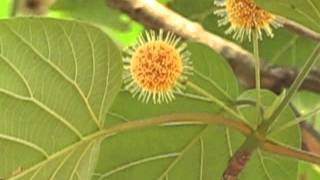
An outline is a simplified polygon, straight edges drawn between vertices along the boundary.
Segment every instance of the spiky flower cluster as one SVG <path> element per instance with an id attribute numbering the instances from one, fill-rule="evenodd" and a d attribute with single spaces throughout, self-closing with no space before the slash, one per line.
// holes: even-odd
<path id="1" fill-rule="evenodd" d="M 234 33 L 232 37 L 238 40 L 242 41 L 246 35 L 251 41 L 252 32 L 256 31 L 260 39 L 262 39 L 262 29 L 266 32 L 267 36 L 273 37 L 272 27 L 277 28 L 281 26 L 281 24 L 274 15 L 260 8 L 255 4 L 254 0 L 215 0 L 215 4 L 218 6 L 223 7 L 222 9 L 219 9 L 214 12 L 217 15 L 223 18 L 218 22 L 220 26 L 230 24 L 230 27 L 226 31 L 227 35 L 228 34 Z"/>
<path id="2" fill-rule="evenodd" d="M 125 72 L 124 77 L 125 89 L 131 92 L 135 98 L 136 95 L 141 101 L 148 103 L 151 98 L 154 103 L 170 102 L 175 98 L 173 93 L 177 92 L 181 93 L 184 88 L 184 82 L 187 80 L 188 76 L 192 74 L 192 64 L 189 58 L 190 54 L 186 49 L 186 44 L 180 42 L 180 38 L 176 38 L 174 34 L 170 33 L 164 34 L 162 30 L 161 29 L 157 35 L 154 31 L 147 32 L 139 37 L 138 43 L 130 47 L 126 51 L 127 55 L 124 59 L 125 65 Z"/>

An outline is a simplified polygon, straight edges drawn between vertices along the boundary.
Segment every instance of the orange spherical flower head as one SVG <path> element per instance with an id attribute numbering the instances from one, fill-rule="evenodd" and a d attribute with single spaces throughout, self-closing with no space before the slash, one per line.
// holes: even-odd
<path id="1" fill-rule="evenodd" d="M 165 102 L 168 103 L 174 99 L 174 93 L 181 93 L 184 88 L 184 84 L 188 80 L 188 76 L 192 74 L 192 64 L 189 58 L 190 54 L 186 49 L 186 44 L 180 42 L 180 38 L 177 38 L 174 34 L 170 33 L 164 34 L 161 29 L 157 35 L 154 31 L 147 32 L 139 37 L 137 44 L 127 49 L 127 57 L 124 58 L 125 66 L 125 72 L 124 77 L 125 89 L 131 92 L 135 98 L 136 95 L 141 101 L 148 103 L 151 98 L 154 104 Z"/>
<path id="2" fill-rule="evenodd" d="M 218 22 L 219 26 L 226 25 L 230 23 L 230 28 L 225 32 L 228 34 L 234 33 L 233 38 L 234 38 L 243 42 L 244 36 L 248 36 L 250 42 L 251 39 L 252 31 L 256 31 L 259 37 L 257 38 L 262 39 L 262 30 L 264 30 L 269 37 L 273 37 L 272 27 L 276 28 L 281 27 L 281 24 L 274 15 L 260 8 L 255 4 L 254 0 L 215 0 L 215 4 L 218 6 L 223 7 L 223 9 L 216 10 L 214 13 L 223 18 Z"/>

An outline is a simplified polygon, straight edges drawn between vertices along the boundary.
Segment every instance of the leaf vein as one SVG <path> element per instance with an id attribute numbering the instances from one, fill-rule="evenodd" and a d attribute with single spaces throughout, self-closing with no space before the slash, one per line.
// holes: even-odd
<path id="1" fill-rule="evenodd" d="M 19 144 L 23 145 L 32 149 L 37 152 L 41 154 L 45 157 L 48 158 L 49 156 L 49 154 L 41 147 L 29 141 L 22 139 L 20 139 L 20 138 L 9 135 L 4 134 L 0 134 L 0 139 L 1 139 L 13 142 Z"/>
<path id="2" fill-rule="evenodd" d="M 203 137 L 200 137 L 200 178 L 199 176 L 200 180 L 203 180 L 204 162 L 204 142 Z"/>
<path id="3" fill-rule="evenodd" d="M 85 33 L 88 39 L 90 44 L 90 48 L 92 60 L 92 73 L 90 85 L 89 90 L 86 96 L 88 100 L 90 97 L 93 89 L 96 73 L 96 69 L 95 65 L 96 59 L 94 51 L 94 42 L 91 37 L 91 36 L 88 31 L 87 27 L 83 26 L 81 26 L 85 31 L 87 33 Z"/>
<path id="4" fill-rule="evenodd" d="M 230 159 L 233 155 L 233 151 L 231 141 L 230 135 L 230 131 L 229 128 L 226 128 L 225 131 L 226 135 L 227 145 Z"/>
<path id="5" fill-rule="evenodd" d="M 93 144 L 94 146 L 95 141 L 89 144 L 88 145 L 85 149 L 84 147 L 84 151 L 80 154 L 79 158 L 76 163 L 74 168 L 71 174 L 70 179 L 71 180 L 75 177 L 74 176 L 76 173 L 81 161 L 84 157 L 85 155 L 92 146 Z"/>
<path id="6" fill-rule="evenodd" d="M 74 73 L 74 78 L 73 80 L 76 84 L 77 80 L 78 68 L 78 63 L 77 63 L 78 61 L 76 57 L 76 52 L 75 52 L 73 44 L 71 38 L 70 40 L 70 35 L 68 35 L 68 34 L 63 26 L 59 23 L 57 23 L 59 27 L 60 27 L 63 32 L 63 33 L 66 38 L 71 49 L 71 51 L 74 63 L 75 68 Z M 75 25 L 73 22 L 73 25 L 72 29 L 73 29 Z"/>
<path id="7" fill-rule="evenodd" d="M 25 77 L 15 65 L 9 61 L 6 57 L 1 54 L 0 53 L 0 58 L 7 64 L 8 64 L 11 69 L 20 77 L 27 89 L 30 96 L 32 97 L 33 95 L 33 93 L 30 86 Z"/>
<path id="8" fill-rule="evenodd" d="M 168 153 L 170 154 L 166 154 L 155 156 L 142 159 L 132 162 L 126 164 L 116 168 L 100 176 L 101 177 L 97 180 L 102 180 L 107 177 L 112 175 L 113 174 L 135 166 L 138 165 L 149 162 L 164 159 L 176 157 L 180 155 L 180 153 Z"/>
<path id="9" fill-rule="evenodd" d="M 102 113 L 104 108 L 103 106 L 105 102 L 106 98 L 106 96 L 108 93 L 109 79 L 110 71 L 111 71 L 109 67 L 110 67 L 110 50 L 109 46 L 107 51 L 108 59 L 107 57 L 108 62 L 107 67 L 108 67 L 106 80 L 106 84 L 104 92 L 102 101 L 100 106 L 99 115 L 98 121 L 99 125 L 101 123 L 100 129 L 101 128 L 103 127 L 102 118 Z"/>
<path id="10" fill-rule="evenodd" d="M 28 97 L 21 96 L 6 90 L 0 88 L 0 93 L 2 93 L 6 95 L 16 99 L 19 100 L 24 101 L 28 101 L 34 104 L 40 108 L 45 112 L 49 114 L 54 117 L 62 123 L 69 129 L 73 132 L 81 139 L 83 138 L 81 133 L 71 124 L 64 118 L 54 111 L 49 108 L 39 101 L 37 99 Z"/>
<path id="11" fill-rule="evenodd" d="M 69 77 L 58 67 L 45 57 L 31 44 L 23 37 L 11 28 L 8 25 L 7 27 L 11 33 L 17 37 L 19 39 L 32 50 L 35 54 L 39 56 L 42 61 L 46 63 L 60 75 L 68 82 L 75 87 L 85 104 L 89 112 L 92 117 L 93 121 L 96 123 L 97 127 L 100 127 L 98 120 L 90 105 L 89 104 L 88 100 L 83 93 L 83 92 L 76 82 L 75 82 Z"/>
<path id="12" fill-rule="evenodd" d="M 272 178 L 269 173 L 267 168 L 264 162 L 261 151 L 259 150 L 261 149 L 258 149 L 258 153 L 259 159 L 261 163 L 263 169 L 265 173 L 265 174 L 269 180 L 272 180 Z"/>
<path id="13" fill-rule="evenodd" d="M 200 133 L 191 140 L 191 142 L 186 145 L 181 152 L 175 159 L 168 167 L 159 177 L 158 180 L 162 180 L 171 170 L 180 160 L 187 151 L 197 142 L 198 142 L 201 137 L 209 128 L 209 127 L 207 124 Z"/>
<path id="14" fill-rule="evenodd" d="M 67 161 L 71 156 L 75 150 L 74 148 L 74 150 L 69 153 L 69 154 L 64 157 L 62 161 L 61 161 L 56 169 L 53 173 L 50 178 L 50 180 L 54 180 L 55 177 L 58 173 L 62 167 Z"/>

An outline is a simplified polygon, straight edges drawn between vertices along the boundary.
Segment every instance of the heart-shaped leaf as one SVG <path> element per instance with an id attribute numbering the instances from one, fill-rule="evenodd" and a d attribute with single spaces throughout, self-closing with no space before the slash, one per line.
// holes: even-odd
<path id="1" fill-rule="evenodd" d="M 113 42 L 101 30 L 86 24 L 78 22 L 40 18 L 20 18 L 0 21 L 0 137 L 0 177 L 11 179 L 76 179 L 90 179 L 95 166 L 100 147 L 100 137 L 94 136 L 103 126 L 106 113 L 109 108 L 121 85 L 121 76 L 122 64 L 120 52 Z"/>

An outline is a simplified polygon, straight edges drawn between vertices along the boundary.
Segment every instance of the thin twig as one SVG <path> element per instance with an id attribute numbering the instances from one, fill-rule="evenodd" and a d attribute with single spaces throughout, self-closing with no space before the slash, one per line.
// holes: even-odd
<path id="1" fill-rule="evenodd" d="M 275 142 L 270 141 L 266 141 L 262 146 L 262 149 L 266 151 L 280 155 L 286 156 L 291 158 L 300 160 L 313 163 L 319 165 L 320 165 L 320 156 L 312 153 L 295 149 L 280 144 Z"/>
<path id="2" fill-rule="evenodd" d="M 320 42 L 320 33 L 314 31 L 296 22 L 290 20 L 286 18 L 278 16 L 277 18 L 280 20 L 284 27 L 300 35 L 301 36 L 306 37 L 313 40 L 317 42 Z"/>

